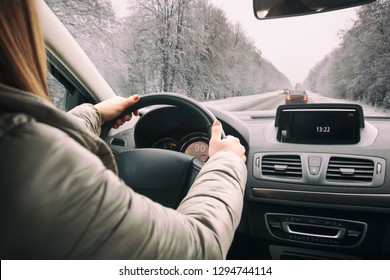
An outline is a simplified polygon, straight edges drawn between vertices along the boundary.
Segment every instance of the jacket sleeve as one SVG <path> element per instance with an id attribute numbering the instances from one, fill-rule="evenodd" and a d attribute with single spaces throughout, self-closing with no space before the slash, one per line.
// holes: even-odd
<path id="1" fill-rule="evenodd" d="M 7 241 L 2 254 L 12 258 L 68 259 L 220 259 L 225 258 L 241 215 L 244 185 L 246 181 L 246 167 L 235 154 L 220 152 L 213 156 L 204 166 L 189 192 L 177 210 L 164 207 L 135 192 L 111 171 L 107 169 L 97 157 L 61 131 L 43 124 L 33 123 L 22 131 L 18 131 L 7 144 L 9 148 L 2 151 L 5 157 L 12 158 L 23 157 L 28 146 L 28 156 L 19 161 L 14 160 L 3 166 L 0 174 L 4 174 L 7 193 L 2 196 L 7 198 L 2 206 L 15 210 L 6 212 L 4 237 Z M 18 170 L 18 176 L 5 176 L 14 170 Z M 27 136 L 29 143 L 25 145 Z"/>
<path id="2" fill-rule="evenodd" d="M 237 155 L 229 152 L 221 152 L 216 154 L 205 164 L 186 197 L 182 201 L 177 210 L 188 218 L 188 229 L 192 235 L 198 237 L 195 243 L 200 244 L 196 251 L 202 252 L 202 248 L 207 248 L 203 254 L 202 258 L 226 258 L 227 252 L 232 242 L 234 233 L 240 221 L 243 203 L 243 197 L 247 176 L 246 168 Z M 202 241 L 204 236 L 207 236 L 211 239 L 204 243 Z M 196 235 L 202 233 L 199 237 Z"/>
<path id="3" fill-rule="evenodd" d="M 81 126 L 86 128 L 91 132 L 99 136 L 101 132 L 101 127 L 102 119 L 101 115 L 97 109 L 91 104 L 87 103 L 85 103 L 78 106 L 77 106 L 68 112 L 68 115 L 72 115 Z"/>
<path id="4" fill-rule="evenodd" d="M 95 232 L 105 228 L 105 239 L 96 242 L 97 250 L 86 249 L 94 255 L 87 256 L 92 258 L 135 259 L 224 259 L 230 246 L 241 216 L 243 200 L 243 192 L 246 180 L 246 167 L 234 153 L 220 153 L 214 156 L 203 168 L 188 194 L 177 210 L 164 207 L 134 192 L 121 181 L 111 172 L 100 172 L 99 184 L 107 187 L 97 216 L 84 239 L 90 241 Z M 78 251 L 76 255 L 85 254 Z"/>

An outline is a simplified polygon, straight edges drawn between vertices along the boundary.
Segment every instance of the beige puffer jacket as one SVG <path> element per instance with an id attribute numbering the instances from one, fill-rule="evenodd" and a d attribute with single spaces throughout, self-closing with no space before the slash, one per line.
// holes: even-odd
<path id="1" fill-rule="evenodd" d="M 68 113 L 64 113 L 39 97 L 0 84 L 0 140 L 1 220 L 2 224 L 0 253 L 2 259 L 220 259 L 225 258 L 241 216 L 244 188 L 246 181 L 246 168 L 238 156 L 229 152 L 218 152 L 205 164 L 188 194 L 176 210 L 164 207 L 133 191 L 116 174 L 116 165 L 108 146 L 98 136 L 100 129 L 100 116 L 93 106 L 87 104 L 80 106 Z"/>

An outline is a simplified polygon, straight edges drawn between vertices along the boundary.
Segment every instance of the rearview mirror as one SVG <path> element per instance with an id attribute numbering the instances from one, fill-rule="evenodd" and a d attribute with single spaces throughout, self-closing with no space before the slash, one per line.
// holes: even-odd
<path id="1" fill-rule="evenodd" d="M 265 19 L 285 17 L 294 16 L 305 15 L 324 12 L 356 6 L 373 2 L 376 0 L 253 0 L 254 12 L 257 19 Z"/>

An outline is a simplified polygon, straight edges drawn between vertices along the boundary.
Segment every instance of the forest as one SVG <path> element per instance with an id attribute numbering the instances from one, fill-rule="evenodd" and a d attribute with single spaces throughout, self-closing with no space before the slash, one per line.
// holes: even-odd
<path id="1" fill-rule="evenodd" d="M 331 53 L 313 67 L 310 72 L 304 83 L 305 87 L 315 92 L 331 97 L 340 98 L 355 101 L 360 101 L 367 104 L 387 109 L 390 109 L 390 0 L 378 0 L 371 4 L 360 7 L 357 14 L 358 18 L 351 29 L 341 33 L 342 39 L 340 46 L 332 51 Z"/>
<path id="2" fill-rule="evenodd" d="M 117 17 L 110 0 L 87 0 L 83 1 L 67 0 L 45 0 L 82 47 L 117 94 L 127 96 L 135 93 L 144 94 L 155 92 L 177 92 L 191 97 L 197 100 L 209 100 L 237 96 L 257 94 L 278 89 L 291 87 L 290 81 L 268 61 L 262 57 L 261 52 L 246 34 L 240 24 L 230 23 L 222 10 L 211 5 L 208 0 L 127 0 L 129 4 L 129 16 L 122 18 Z"/>

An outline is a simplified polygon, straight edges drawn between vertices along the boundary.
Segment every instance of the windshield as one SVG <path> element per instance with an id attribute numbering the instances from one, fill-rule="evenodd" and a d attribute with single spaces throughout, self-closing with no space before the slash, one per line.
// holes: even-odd
<path id="1" fill-rule="evenodd" d="M 307 96 L 293 102 L 322 103 L 356 103 L 362 105 L 366 116 L 390 116 L 390 0 L 379 0 L 369 5 L 315 15 L 259 21 L 253 15 L 252 0 L 241 1 L 233 0 L 154 0 L 95 0 L 77 1 L 45 0 L 73 35 L 117 94 L 127 96 L 135 93 L 144 94 L 155 92 L 176 92 L 225 110 L 236 111 L 250 111 L 275 110 L 280 104 L 289 104 L 288 95 L 296 88 L 298 92 L 305 92 Z"/>

